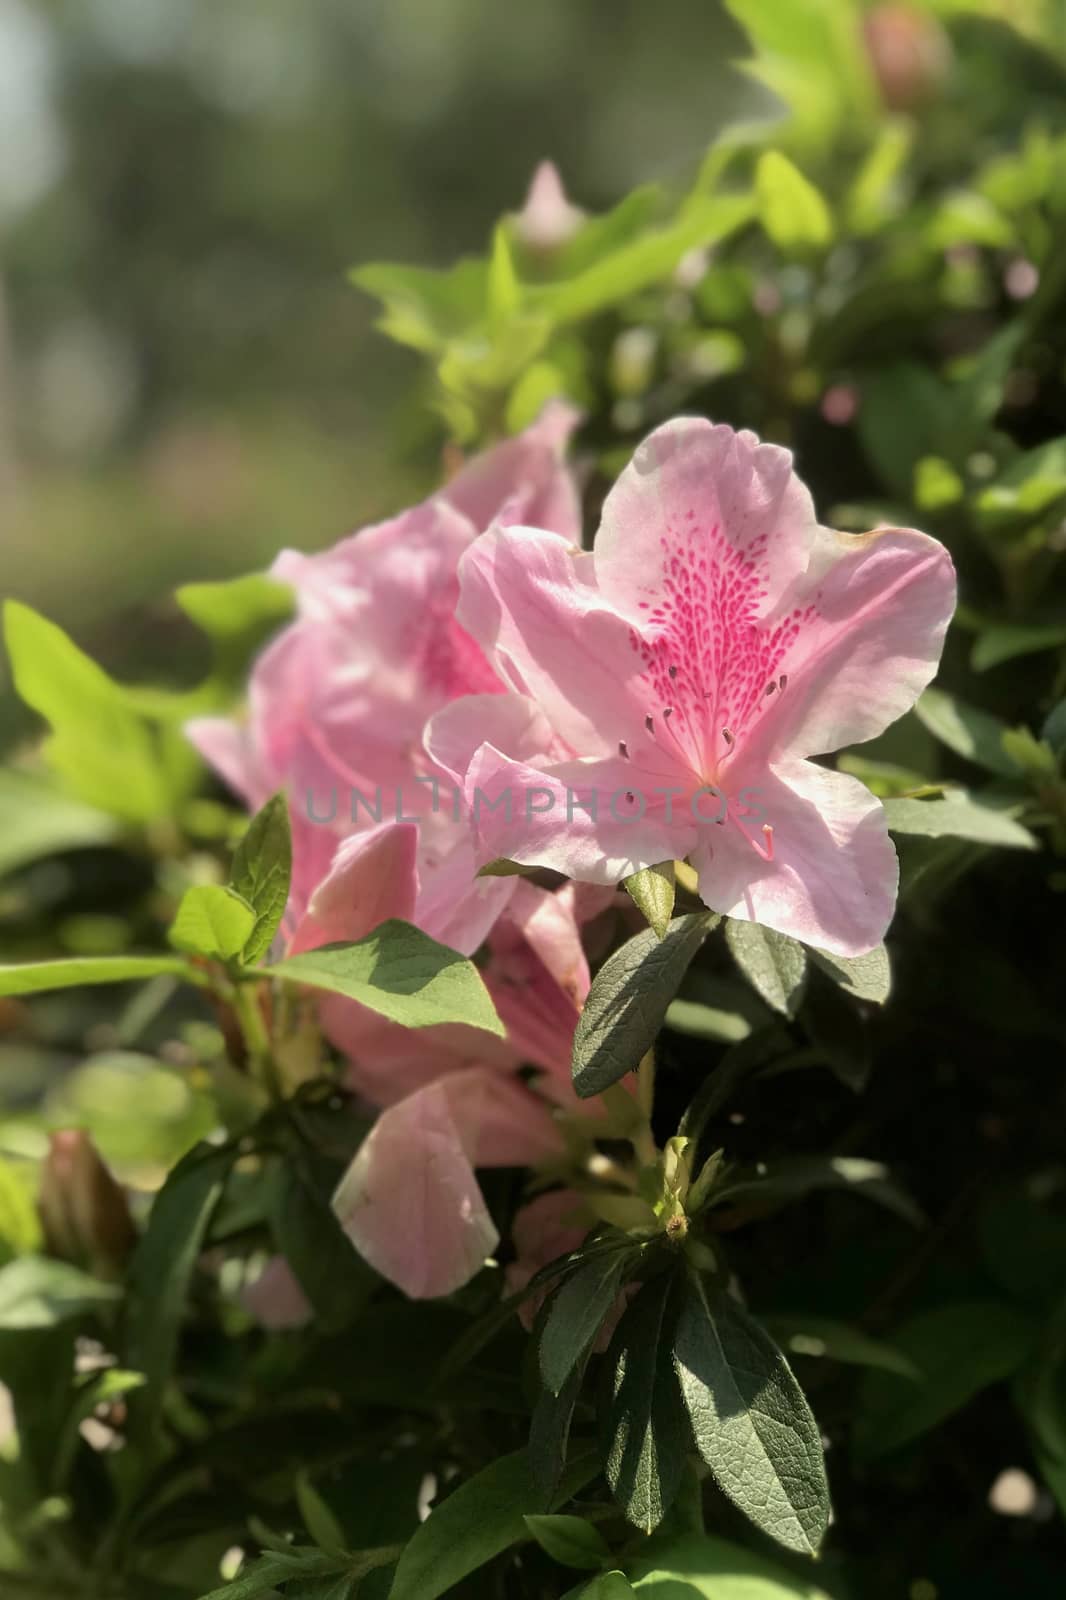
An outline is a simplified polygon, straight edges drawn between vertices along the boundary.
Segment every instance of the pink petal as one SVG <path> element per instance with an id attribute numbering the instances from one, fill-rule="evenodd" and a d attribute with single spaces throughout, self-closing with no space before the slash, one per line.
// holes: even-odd
<path id="1" fill-rule="evenodd" d="M 805 568 L 817 524 L 810 495 L 793 473 L 790 453 L 774 445 L 760 443 L 754 435 L 698 418 L 678 418 L 657 429 L 641 443 L 606 499 L 595 545 L 596 574 L 603 597 L 636 618 L 652 616 L 664 593 L 687 568 L 698 607 L 707 599 L 710 624 L 722 625 L 714 616 L 716 572 L 737 575 L 750 569 L 756 582 L 761 611 L 768 609 Z M 700 651 L 699 617 L 693 615 L 690 651 Z"/>
<path id="2" fill-rule="evenodd" d="M 471 1161 L 470 1141 L 457 1124 L 443 1082 L 426 1087 L 383 1113 L 361 1146 L 334 1196 L 333 1206 L 342 1226 L 363 1258 L 413 1299 L 448 1295 L 474 1276 L 495 1248 L 499 1237 L 478 1186 Z"/>
<path id="3" fill-rule="evenodd" d="M 548 403 L 538 420 L 520 434 L 471 459 L 439 493 L 469 520 L 479 534 L 505 512 L 507 520 L 544 528 L 579 543 L 581 535 L 580 501 L 574 479 L 563 459 L 571 436 L 581 419 L 579 411 L 561 400 Z"/>
<path id="4" fill-rule="evenodd" d="M 704 829 L 705 838 L 691 858 L 698 871 L 700 894 L 711 909 L 757 923 L 841 956 L 864 954 L 880 943 L 892 917 L 898 882 L 898 865 L 880 802 L 856 778 L 791 758 L 760 773 L 749 816 Z M 763 823 L 773 826 L 772 861 L 766 861 L 751 840 L 764 844 Z"/>
<path id="5" fill-rule="evenodd" d="M 203 758 L 250 808 L 256 809 L 270 796 L 274 787 L 270 773 L 261 760 L 250 730 L 246 725 L 221 717 L 205 717 L 191 720 L 184 725 L 184 733 Z"/>
<path id="6" fill-rule="evenodd" d="M 454 701 L 437 712 L 428 723 L 425 740 L 427 751 L 434 762 L 452 775 L 461 787 L 474 756 L 483 744 L 490 743 L 514 759 L 537 765 L 567 758 L 572 752 L 557 739 L 545 715 L 535 701 L 522 694 L 508 692 L 491 696 L 467 696 Z"/>
<path id="7" fill-rule="evenodd" d="M 388 918 L 412 919 L 418 884 L 416 865 L 418 830 L 414 824 L 387 824 L 346 838 L 337 848 L 328 874 L 315 889 L 293 936 L 288 954 L 310 950 L 331 942 L 355 942 Z"/>
<path id="8" fill-rule="evenodd" d="M 915 529 L 882 528 L 860 536 L 823 529 L 797 598 L 797 609 L 806 601 L 797 635 L 779 664 L 786 674 L 787 686 L 772 697 L 755 729 L 754 747 L 769 751 L 788 749 L 790 756 L 821 754 L 876 737 L 910 708 L 935 675 L 945 634 L 957 600 L 954 567 L 944 546 Z"/>
<path id="9" fill-rule="evenodd" d="M 268 1260 L 256 1280 L 242 1290 L 240 1298 L 245 1308 L 262 1327 L 270 1331 L 288 1331 L 304 1327 L 313 1317 L 313 1309 L 284 1256 L 276 1255 Z"/>
<path id="10" fill-rule="evenodd" d="M 536 168 L 522 209 L 514 219 L 515 233 L 529 249 L 548 251 L 555 249 L 568 241 L 577 232 L 585 218 L 585 213 L 570 202 L 557 169 L 552 161 L 543 161 Z"/>

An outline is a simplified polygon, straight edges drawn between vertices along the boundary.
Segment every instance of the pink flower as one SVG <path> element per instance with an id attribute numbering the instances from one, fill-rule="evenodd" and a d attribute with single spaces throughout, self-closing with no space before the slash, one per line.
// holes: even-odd
<path id="1" fill-rule="evenodd" d="M 240 1298 L 245 1309 L 267 1331 L 290 1331 L 304 1326 L 313 1318 L 313 1309 L 284 1256 L 276 1255 L 269 1258 L 256 1279 L 242 1290 Z"/>
<path id="2" fill-rule="evenodd" d="M 594 553 L 583 554 L 566 537 L 529 527 L 497 526 L 474 544 L 461 562 L 460 622 L 483 648 L 511 695 L 463 699 L 436 714 L 426 742 L 437 759 L 462 779 L 480 860 L 502 857 L 557 869 L 576 879 L 607 885 L 663 859 L 691 857 L 706 904 L 844 955 L 863 953 L 881 940 L 893 912 L 899 871 L 880 802 L 858 781 L 809 759 L 874 737 L 907 710 L 934 675 L 956 596 L 952 563 L 940 543 L 912 529 L 882 528 L 858 537 L 821 528 L 787 451 L 699 419 L 676 419 L 647 438 L 607 498 Z"/>
<path id="3" fill-rule="evenodd" d="M 413 1298 L 437 1297 L 454 1291 L 474 1276 L 500 1240 L 475 1177 L 475 1167 L 526 1165 L 560 1154 L 563 1143 L 548 1109 L 513 1077 L 485 1069 L 473 1068 L 443 1076 L 382 1113 L 357 1153 L 335 1195 L 333 1206 L 344 1229 L 366 1261 Z"/>
<path id="4" fill-rule="evenodd" d="M 543 161 L 536 167 L 522 210 L 514 218 L 515 232 L 522 243 L 534 251 L 549 252 L 568 242 L 580 228 L 585 219 L 585 213 L 570 202 L 558 171 L 551 161 Z"/>
<path id="5" fill-rule="evenodd" d="M 501 684 L 478 646 L 456 619 L 458 559 L 493 518 L 533 520 L 567 537 L 578 537 L 580 514 L 577 493 L 562 456 L 578 417 L 570 408 L 556 403 L 528 430 L 468 462 L 442 490 L 421 505 L 354 535 L 319 556 L 283 551 L 271 570 L 296 590 L 298 616 L 259 657 L 252 674 L 246 722 L 203 718 L 188 725 L 189 736 L 216 770 L 254 809 L 279 787 L 289 791 L 294 841 L 294 871 L 290 914 L 296 918 L 328 871 L 339 839 L 374 824 L 409 816 L 420 820 L 418 924 L 434 936 L 469 953 L 479 945 L 514 888 L 508 880 L 476 880 L 470 843 L 451 815 L 447 776 L 425 753 L 422 734 L 428 716 L 460 695 L 500 692 Z"/>

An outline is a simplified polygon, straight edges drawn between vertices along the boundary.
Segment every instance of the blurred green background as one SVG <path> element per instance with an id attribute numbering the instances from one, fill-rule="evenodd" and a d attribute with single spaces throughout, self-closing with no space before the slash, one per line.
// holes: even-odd
<path id="1" fill-rule="evenodd" d="M 374 304 L 346 283 L 347 267 L 370 259 L 446 264 L 465 250 L 481 251 L 498 213 L 519 208 L 534 165 L 550 155 L 579 202 L 597 210 L 643 179 L 686 180 L 717 129 L 760 95 L 729 63 L 747 51 L 739 31 L 710 0 L 674 0 L 665 11 L 642 0 L 545 0 L 531 7 L 471 0 L 0 0 L 0 518 L 4 589 L 74 629 L 81 643 L 117 669 L 164 661 L 168 648 L 166 590 L 177 581 L 227 575 L 264 564 L 283 543 L 315 547 L 411 498 L 433 467 L 433 417 L 404 404 L 417 363 L 373 332 Z"/>

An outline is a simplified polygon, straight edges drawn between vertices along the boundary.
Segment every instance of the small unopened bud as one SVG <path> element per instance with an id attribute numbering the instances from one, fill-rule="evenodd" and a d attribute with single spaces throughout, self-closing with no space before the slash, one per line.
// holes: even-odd
<path id="1" fill-rule="evenodd" d="M 886 3 L 875 6 L 864 18 L 863 30 L 867 52 L 885 105 L 892 110 L 908 110 L 927 102 L 941 87 L 951 66 L 951 46 L 943 28 L 927 11 L 907 3 Z"/>
<path id="2" fill-rule="evenodd" d="M 84 1267 L 100 1278 L 119 1278 L 137 1237 L 124 1191 L 104 1164 L 87 1132 L 75 1128 L 53 1133 L 43 1166 L 37 1203 L 47 1254 Z"/>
<path id="3" fill-rule="evenodd" d="M 514 229 L 519 240 L 529 249 L 542 252 L 551 252 L 569 241 L 579 229 L 585 218 L 585 213 L 570 202 L 557 169 L 551 161 L 544 161 L 536 168 L 522 210 L 514 217 Z"/>

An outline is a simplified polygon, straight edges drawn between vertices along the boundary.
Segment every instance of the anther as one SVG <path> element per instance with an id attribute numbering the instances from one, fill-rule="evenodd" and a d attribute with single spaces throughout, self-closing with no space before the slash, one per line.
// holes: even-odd
<path id="1" fill-rule="evenodd" d="M 778 681 L 780 689 L 783 692 L 787 686 L 788 680 L 787 674 L 781 674 Z"/>
<path id="2" fill-rule="evenodd" d="M 777 686 L 776 681 L 772 680 L 766 687 L 765 694 L 768 697 L 774 693 Z"/>
<path id="3" fill-rule="evenodd" d="M 654 719 L 652 715 L 648 714 L 645 719 L 645 725 L 646 731 L 650 734 L 654 734 Z"/>
<path id="4" fill-rule="evenodd" d="M 618 749 L 620 757 L 627 760 L 629 759 L 629 754 L 626 741 L 620 739 Z"/>
<path id="5" fill-rule="evenodd" d="M 734 742 L 734 738 L 732 732 L 727 728 L 722 728 L 722 736 L 728 746 L 732 746 Z"/>
<path id="6" fill-rule="evenodd" d="M 676 679 L 678 671 L 678 669 L 676 665 L 671 664 L 668 668 L 668 675 L 671 680 Z"/>

